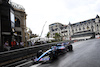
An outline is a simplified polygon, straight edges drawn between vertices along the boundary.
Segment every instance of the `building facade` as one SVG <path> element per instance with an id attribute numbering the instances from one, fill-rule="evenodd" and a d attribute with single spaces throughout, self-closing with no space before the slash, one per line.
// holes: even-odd
<path id="1" fill-rule="evenodd" d="M 10 46 L 11 46 L 11 41 L 15 39 L 16 40 L 19 42 L 22 41 L 26 43 L 27 39 L 26 41 L 26 31 L 27 33 L 26 28 L 26 16 L 27 16 L 25 12 L 25 9 L 21 6 L 18 4 L 13 3 L 8 0 L 0 0 L 0 51 L 4 50 L 3 49 L 3 46 L 6 41 L 8 41 Z"/>
<path id="2" fill-rule="evenodd" d="M 0 2 L 0 50 L 1 52 L 3 50 L 3 46 L 6 41 L 9 41 L 9 45 L 10 44 L 12 39 L 14 35 L 15 34 L 13 34 L 15 30 L 14 31 L 15 23 L 14 14 L 14 10 L 12 6 L 9 4 L 9 0 L 0 0 L 1 4 Z"/>
<path id="3" fill-rule="evenodd" d="M 93 38 L 97 35 L 100 35 L 100 18 L 97 14 L 96 18 L 94 18 L 87 20 L 79 22 L 72 24 L 69 22 L 69 24 L 67 25 L 62 24 L 57 22 L 57 23 L 50 24 L 49 27 L 50 36 L 49 37 L 53 38 L 55 35 L 55 33 L 61 34 L 60 35 L 63 40 L 73 40 L 84 39 Z"/>
<path id="4" fill-rule="evenodd" d="M 26 15 L 24 7 L 18 4 L 11 2 L 10 3 L 13 8 L 14 8 L 15 22 L 15 38 L 18 42 L 22 41 L 26 43 L 27 40 L 25 39 L 27 39 L 26 34 L 27 33 L 26 26 L 26 19 L 27 13 Z"/>

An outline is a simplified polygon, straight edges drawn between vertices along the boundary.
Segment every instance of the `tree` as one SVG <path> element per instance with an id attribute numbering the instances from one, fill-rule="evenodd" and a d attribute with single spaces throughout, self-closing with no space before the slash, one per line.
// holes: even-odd
<path id="1" fill-rule="evenodd" d="M 35 38 L 39 36 L 36 34 L 31 34 L 30 38 Z"/>
<path id="2" fill-rule="evenodd" d="M 50 35 L 50 32 L 48 32 L 46 36 L 48 39 Z"/>
<path id="3" fill-rule="evenodd" d="M 60 41 L 61 36 L 60 35 L 59 33 L 55 33 L 55 36 L 54 37 L 56 41 Z"/>

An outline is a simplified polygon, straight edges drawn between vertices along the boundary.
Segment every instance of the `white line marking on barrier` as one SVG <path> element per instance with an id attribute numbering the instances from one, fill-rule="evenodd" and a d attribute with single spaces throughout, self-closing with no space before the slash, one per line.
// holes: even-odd
<path id="1" fill-rule="evenodd" d="M 42 64 L 40 63 L 38 64 L 36 64 L 29 67 L 36 67 Z"/>
<path id="2" fill-rule="evenodd" d="M 27 64 L 34 62 L 32 61 L 28 61 L 28 62 L 15 66 L 16 67 L 20 67 Z"/>

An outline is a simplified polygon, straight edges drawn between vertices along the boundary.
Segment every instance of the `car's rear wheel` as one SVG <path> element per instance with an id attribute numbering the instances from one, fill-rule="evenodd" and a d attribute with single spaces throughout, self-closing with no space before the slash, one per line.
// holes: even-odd
<path id="1" fill-rule="evenodd" d="M 73 46 L 71 44 L 69 47 L 69 51 L 72 51 L 73 50 Z"/>

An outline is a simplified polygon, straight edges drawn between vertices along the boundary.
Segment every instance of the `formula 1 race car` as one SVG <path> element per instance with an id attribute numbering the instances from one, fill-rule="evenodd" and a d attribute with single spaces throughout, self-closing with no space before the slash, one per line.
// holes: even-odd
<path id="1" fill-rule="evenodd" d="M 73 49 L 73 47 L 71 43 L 69 42 L 62 42 L 64 43 L 60 43 L 56 45 L 57 47 L 57 51 L 61 53 L 63 53 L 67 51 L 72 51 Z"/>
<path id="2" fill-rule="evenodd" d="M 41 50 L 37 53 L 37 57 L 32 60 L 37 63 L 42 62 L 49 62 L 50 61 L 51 63 L 52 60 L 57 58 L 58 57 L 57 48 L 56 46 L 52 46 L 50 49 L 43 53 L 42 54 Z"/>
<path id="3" fill-rule="evenodd" d="M 65 53 L 65 52 L 73 50 L 73 46 L 68 42 L 64 43 L 60 43 L 55 45 L 56 46 L 51 46 L 51 48 L 44 52 L 41 50 L 40 49 L 37 53 L 37 57 L 33 58 L 32 60 L 37 63 L 42 62 L 50 62 L 48 61 L 52 62 L 51 61 L 58 58 L 59 54 Z"/>
<path id="4" fill-rule="evenodd" d="M 61 43 L 67 48 L 67 51 L 72 51 L 73 49 L 73 47 L 71 43 L 69 42 L 63 42 L 65 43 Z"/>
<path id="5" fill-rule="evenodd" d="M 56 45 L 57 49 L 57 53 L 58 53 L 62 54 L 67 52 L 67 49 L 64 44 L 60 43 Z"/>

